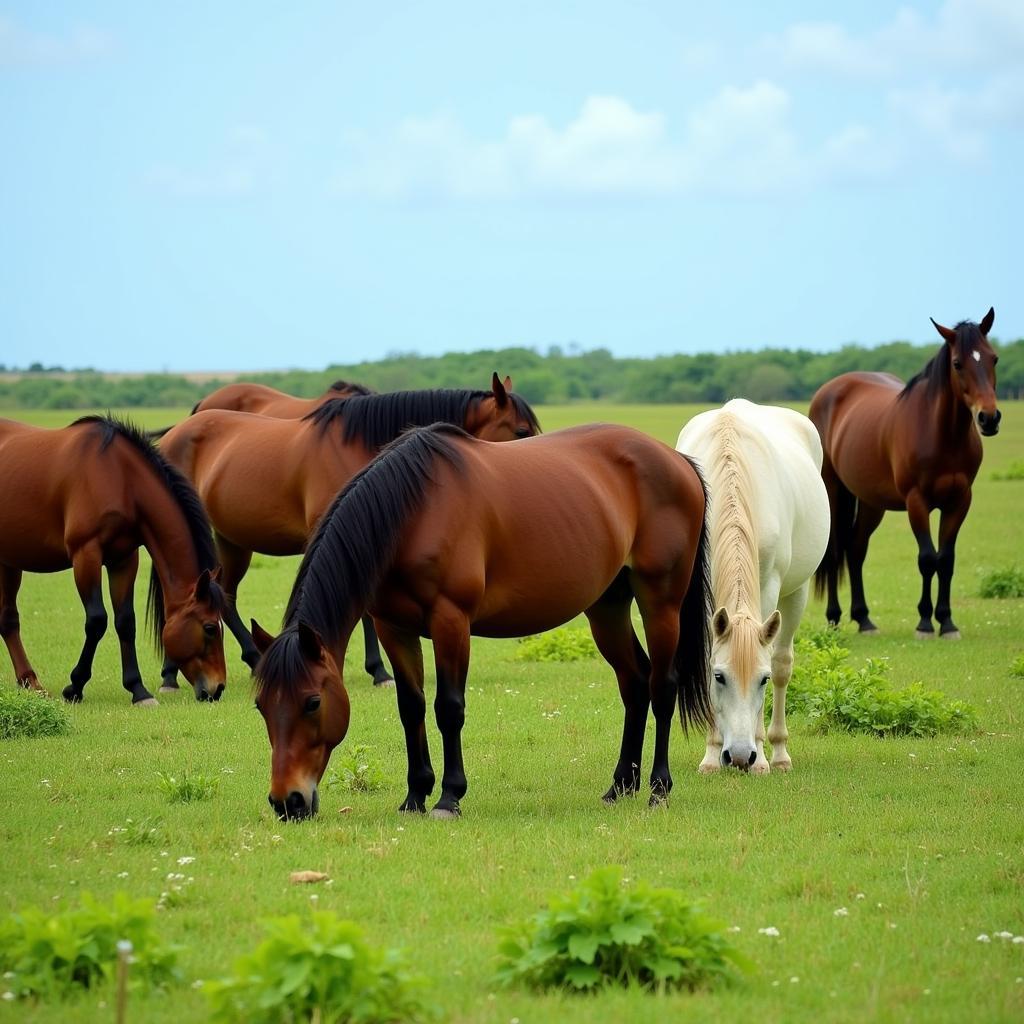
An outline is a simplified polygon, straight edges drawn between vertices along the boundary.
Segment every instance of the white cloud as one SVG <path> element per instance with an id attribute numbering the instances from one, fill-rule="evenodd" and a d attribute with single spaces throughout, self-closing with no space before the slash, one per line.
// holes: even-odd
<path id="1" fill-rule="evenodd" d="M 91 60 L 107 55 L 112 47 L 112 40 L 109 34 L 97 28 L 85 26 L 75 28 L 61 35 L 36 32 L 22 27 L 9 18 L 0 17 L 0 67 L 37 66 L 61 65 Z"/>
<path id="2" fill-rule="evenodd" d="M 350 136 L 347 140 L 350 157 L 334 184 L 340 193 L 390 198 L 427 193 L 463 198 L 507 198 L 530 194 L 653 195 L 701 192 L 757 194 L 797 187 L 815 181 L 831 167 L 833 143 L 803 153 L 791 125 L 791 99 L 784 89 L 764 79 L 748 87 L 729 86 L 692 111 L 677 138 L 673 138 L 666 115 L 657 111 L 640 112 L 619 96 L 591 96 L 583 104 L 578 115 L 561 129 L 539 114 L 513 116 L 499 139 L 474 140 L 452 114 L 404 121 L 388 137 Z"/>

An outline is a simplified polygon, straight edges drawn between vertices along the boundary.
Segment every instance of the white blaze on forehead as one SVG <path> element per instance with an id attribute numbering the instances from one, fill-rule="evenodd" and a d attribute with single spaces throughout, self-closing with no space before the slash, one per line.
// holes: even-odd
<path id="1" fill-rule="evenodd" d="M 980 362 L 981 358 L 980 353 L 976 350 L 972 352 L 972 356 L 974 360 Z"/>

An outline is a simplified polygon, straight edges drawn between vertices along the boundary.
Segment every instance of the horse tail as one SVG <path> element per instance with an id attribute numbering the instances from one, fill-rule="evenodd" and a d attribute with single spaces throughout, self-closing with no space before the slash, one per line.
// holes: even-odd
<path id="1" fill-rule="evenodd" d="M 856 499 L 840 480 L 835 472 L 826 462 L 823 477 L 829 495 L 831 512 L 828 543 L 820 564 L 815 572 L 814 590 L 817 598 L 823 598 L 827 592 L 829 576 L 834 571 L 838 583 L 842 583 L 845 573 L 846 558 L 853 532 L 856 515 Z"/>
<path id="2" fill-rule="evenodd" d="M 681 722 L 685 732 L 689 726 L 702 727 L 710 725 L 713 715 L 710 701 L 709 670 L 711 651 L 710 623 L 712 612 L 712 588 L 710 574 L 709 507 L 707 486 L 695 461 L 683 455 L 698 477 L 703 495 L 703 516 L 689 585 L 679 611 L 680 631 L 674 664 L 678 682 L 678 703 Z"/>
<path id="3" fill-rule="evenodd" d="M 352 479 L 338 495 L 320 521 L 303 557 L 284 616 L 285 632 L 303 622 L 317 630 L 328 645 L 336 646 L 343 634 L 362 615 L 396 556 L 404 526 L 422 507 L 440 461 L 459 468 L 463 459 L 456 442 L 467 435 L 460 428 L 436 423 L 430 427 L 410 431 L 383 449 L 380 455 Z"/>

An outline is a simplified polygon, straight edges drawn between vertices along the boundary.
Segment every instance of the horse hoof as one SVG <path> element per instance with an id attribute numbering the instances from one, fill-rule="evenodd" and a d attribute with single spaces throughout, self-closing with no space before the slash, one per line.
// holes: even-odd
<path id="1" fill-rule="evenodd" d="M 865 627 L 861 627 L 858 631 L 861 636 L 876 635 L 880 633 L 879 627 L 872 625 Z"/>
<path id="2" fill-rule="evenodd" d="M 450 820 L 460 818 L 460 811 L 456 809 L 450 809 L 438 807 L 433 808 L 430 812 L 430 818 L 437 820 Z"/>
<path id="3" fill-rule="evenodd" d="M 661 793 L 653 793 L 653 791 L 649 799 L 649 809 L 656 809 L 668 806 L 668 798 L 667 794 Z"/>
<path id="4" fill-rule="evenodd" d="M 917 629 L 914 634 L 916 640 L 927 640 L 934 639 L 935 635 L 934 631 L 926 631 Z"/>
<path id="5" fill-rule="evenodd" d="M 160 687 L 158 692 L 162 694 L 175 693 L 180 692 L 180 687 L 177 685 L 169 685 L 165 684 Z"/>
<path id="6" fill-rule="evenodd" d="M 940 633 L 940 638 L 944 640 L 961 640 L 961 633 L 957 630 L 951 630 L 951 631 Z"/>
<path id="7" fill-rule="evenodd" d="M 756 762 L 750 769 L 750 773 L 754 775 L 766 775 L 770 773 L 771 767 L 767 761 L 762 762 Z"/>
<path id="8" fill-rule="evenodd" d="M 62 697 L 66 702 L 74 704 L 81 703 L 83 699 L 82 692 L 69 685 L 62 690 Z"/>
<path id="9" fill-rule="evenodd" d="M 697 769 L 698 774 L 707 775 L 717 773 L 720 769 L 720 763 L 716 761 L 717 762 L 711 764 L 702 762 Z"/>
<path id="10" fill-rule="evenodd" d="M 133 702 L 132 707 L 155 707 L 159 706 L 159 702 L 154 697 L 148 697 L 141 700 Z"/>
<path id="11" fill-rule="evenodd" d="M 785 761 L 781 759 L 772 761 L 770 766 L 772 770 L 779 772 L 788 772 L 792 770 L 792 763 L 790 759 L 786 757 Z"/>
<path id="12" fill-rule="evenodd" d="M 394 688 L 395 682 L 393 678 L 389 677 L 381 680 L 374 680 L 373 687 L 384 689 Z"/>

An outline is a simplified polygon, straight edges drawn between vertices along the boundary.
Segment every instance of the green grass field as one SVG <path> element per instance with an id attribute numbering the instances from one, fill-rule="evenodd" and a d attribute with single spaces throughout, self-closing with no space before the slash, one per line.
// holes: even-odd
<path id="1" fill-rule="evenodd" d="M 852 660 L 889 657 L 895 684 L 920 681 L 975 704 L 982 725 L 977 735 L 929 740 L 808 735 L 801 718 L 790 718 L 792 774 L 697 776 L 703 739 L 674 731 L 672 753 L 675 787 L 668 807 L 651 813 L 644 798 L 608 807 L 600 802 L 618 751 L 622 712 L 612 673 L 602 661 L 536 665 L 514 660 L 515 641 L 474 640 L 464 741 L 469 788 L 459 822 L 412 819 L 395 812 L 405 793 L 405 757 L 393 691 L 374 691 L 361 671 L 361 643 L 356 637 L 346 666 L 353 720 L 346 745 L 364 744 L 386 780 L 376 793 L 325 787 L 316 821 L 286 827 L 268 808 L 269 745 L 234 643 L 228 639 L 229 687 L 219 705 L 199 705 L 187 688 L 152 710 L 133 709 L 120 685 L 116 641 L 108 632 L 70 737 L 2 743 L 0 912 L 32 904 L 56 909 L 72 904 L 83 889 L 105 897 L 120 889 L 158 899 L 171 872 L 186 874 L 183 898 L 159 917 L 164 936 L 183 945 L 188 979 L 214 977 L 259 940 L 261 919 L 318 904 L 362 923 L 376 942 L 405 947 L 435 983 L 449 1020 L 482 1022 L 723 1020 L 846 1021 L 1018 1021 L 1024 1018 L 1024 944 L 976 941 L 979 934 L 1024 933 L 1024 822 L 1022 792 L 1024 680 L 1010 676 L 1010 664 L 1024 649 L 1024 600 L 982 600 L 977 595 L 982 572 L 1024 562 L 1021 522 L 1024 481 L 992 482 L 991 473 L 1024 456 L 1024 403 L 1006 403 L 1001 435 L 985 441 L 986 454 L 958 551 L 952 610 L 964 636 L 960 642 L 913 640 L 919 586 L 914 542 L 903 515 L 890 514 L 876 535 L 867 561 L 866 592 L 881 635 L 851 638 Z M 751 980 L 715 992 L 657 997 L 628 992 L 573 999 L 497 990 L 492 981 L 495 927 L 538 910 L 547 895 L 605 863 L 623 864 L 627 876 L 680 888 L 737 931 L 733 938 L 760 967 Z M 81 646 L 83 615 L 69 574 L 25 578 L 21 602 L 24 641 L 44 684 L 59 693 Z M 546 430 L 601 418 L 635 425 L 672 444 L 693 407 L 572 406 L 539 410 Z M 298 560 L 257 557 L 242 590 L 241 609 L 276 630 Z M 154 1023 L 204 1019 L 203 994 L 186 985 L 168 995 L 134 998 L 128 1020 Z M 96 992 L 69 1006 L 0 1006 L 0 1020 L 87 1021 L 114 1019 L 108 992 Z M 208 802 L 170 804 L 155 774 L 185 769 L 218 776 L 220 785 Z M 128 846 L 111 829 L 157 815 L 162 821 L 155 844 Z M 301 868 L 329 872 L 330 885 L 293 887 L 288 873 Z M 149 410 L 136 417 L 149 426 L 167 424 L 183 410 Z M 154 690 L 159 682 L 157 657 L 145 649 L 142 666 Z M 52 426 L 71 418 L 62 412 L 23 417 Z M 805 622 L 823 624 L 822 604 L 812 601 Z M 430 721 L 435 768 L 439 765 L 440 741 Z M 5 654 L 2 685 L 14 686 Z"/>

